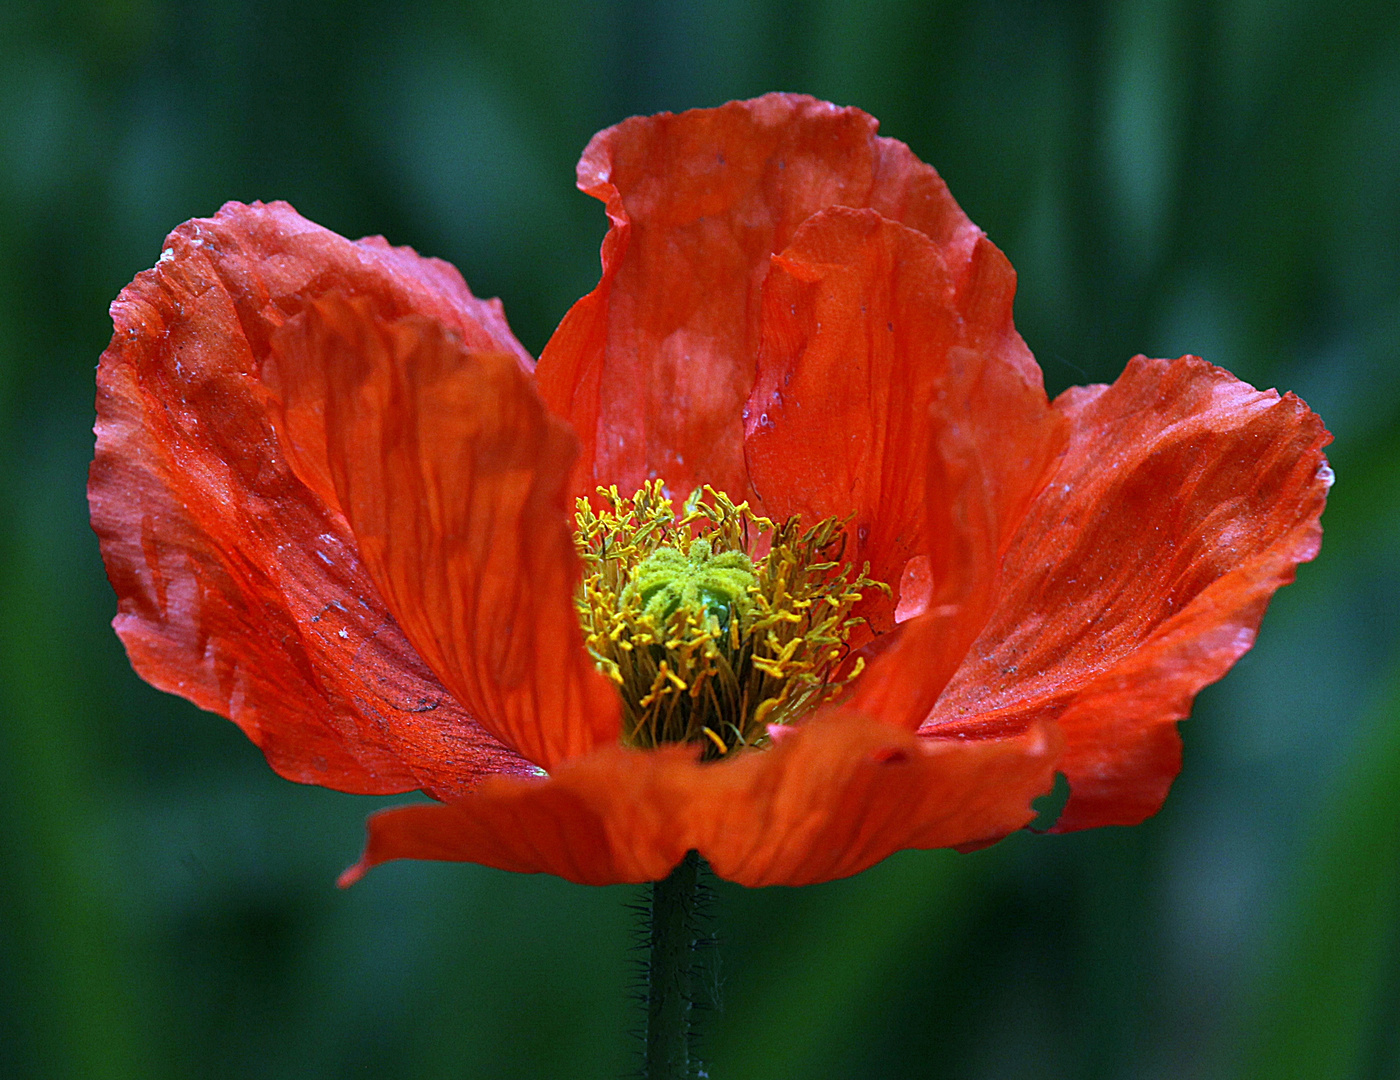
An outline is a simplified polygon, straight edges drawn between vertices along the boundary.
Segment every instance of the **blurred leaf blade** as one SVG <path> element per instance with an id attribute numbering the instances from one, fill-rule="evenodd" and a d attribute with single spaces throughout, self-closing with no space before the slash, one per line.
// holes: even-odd
<path id="1" fill-rule="evenodd" d="M 1337 1078 L 1368 1075 L 1386 1026 L 1399 1024 L 1389 971 L 1396 962 L 1397 926 L 1400 922 L 1400 680 L 1398 663 L 1328 802 L 1319 809 L 1311 843 L 1295 867 L 1289 906 L 1283 911 L 1274 960 L 1252 1015 L 1242 1032 L 1243 1059 L 1238 1074 L 1241 1080 L 1280 1080 L 1284 1078 Z"/>
<path id="2" fill-rule="evenodd" d="M 942 938 L 944 946 L 961 931 L 967 904 L 976 894 L 994 855 L 958 856 L 950 852 L 906 852 L 856 878 L 807 890 L 820 895 L 792 896 L 791 910 L 808 914 L 793 921 L 751 973 L 720 973 L 733 986 L 722 1006 L 728 1018 L 714 1049 L 717 1070 L 734 1077 L 773 1080 L 834 1076 L 833 1067 L 860 1037 L 868 1014 L 887 1007 L 888 999 L 898 992 L 909 956 L 924 954 L 927 937 Z"/>

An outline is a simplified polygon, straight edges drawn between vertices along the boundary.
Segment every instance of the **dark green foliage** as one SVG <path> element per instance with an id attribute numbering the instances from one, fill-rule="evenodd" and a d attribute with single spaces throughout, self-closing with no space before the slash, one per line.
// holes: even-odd
<path id="1" fill-rule="evenodd" d="M 1400 29 L 1393 0 L 1072 0 L 578 2 L 25 0 L 0 5 L 0 779 L 0 1075 L 61 1080 L 618 1077 L 631 1067 L 627 889 L 589 889 L 469 867 L 393 864 L 343 894 L 331 882 L 356 855 L 371 801 L 281 782 L 233 726 L 138 682 L 106 624 L 115 607 L 85 517 L 94 365 L 110 333 L 105 307 L 134 273 L 155 263 L 167 230 L 230 199 L 287 198 L 304 214 L 350 236 L 376 232 L 455 262 L 479 295 L 500 295 L 523 342 L 537 352 L 566 307 L 595 281 L 603 207 L 572 190 L 573 163 L 592 132 L 629 114 L 792 88 L 864 107 L 932 164 L 1019 270 L 1018 324 L 1055 389 L 1116 376 L 1131 353 L 1199 353 L 1256 384 L 1297 390 L 1338 434 L 1323 556 L 1276 598 L 1257 647 L 1184 725 L 1186 768 L 1163 813 L 1138 829 L 1013 839 L 973 856 L 908 852 L 855 879 L 802 890 L 719 889 L 726 1009 L 709 1018 L 710 1074 L 728 1080 L 920 1077 L 1065 1080 L 1400 1077 L 1400 791 L 1394 670 L 1400 656 Z"/>

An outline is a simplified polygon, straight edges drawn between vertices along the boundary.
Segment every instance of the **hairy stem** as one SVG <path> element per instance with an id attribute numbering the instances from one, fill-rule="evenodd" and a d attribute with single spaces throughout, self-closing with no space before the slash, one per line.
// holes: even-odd
<path id="1" fill-rule="evenodd" d="M 649 956 L 646 975 L 647 993 L 646 1043 L 643 1074 L 646 1080 L 680 1080 L 700 1075 L 698 1061 L 692 1060 L 695 1004 L 704 1004 L 703 977 L 696 950 L 711 942 L 701 932 L 702 861 L 697 851 L 690 851 L 668 877 L 651 885 Z"/>

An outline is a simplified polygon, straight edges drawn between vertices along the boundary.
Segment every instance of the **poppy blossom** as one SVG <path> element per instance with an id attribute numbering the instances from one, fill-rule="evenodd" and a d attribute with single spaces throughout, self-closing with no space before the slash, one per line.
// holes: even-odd
<path id="1" fill-rule="evenodd" d="M 810 883 L 856 873 L 902 848 L 978 847 L 1025 826 L 1060 772 L 1071 790 L 1056 830 L 1136 823 L 1158 810 L 1181 763 L 1176 721 L 1251 645 L 1269 599 L 1319 548 L 1329 434 L 1298 397 L 1256 390 L 1200 359 L 1133 359 L 1117 381 L 1046 398 L 1040 373 L 1012 323 L 1014 274 L 1006 259 L 962 213 L 938 175 L 861 111 L 779 93 L 714 109 L 630 119 L 594 137 L 578 166 L 578 187 L 607 204 L 601 282 L 568 312 L 537 362 L 511 335 L 499 302 L 476 299 L 453 267 L 374 238 L 351 242 L 302 218 L 286 203 L 233 205 L 174 230 L 155 268 L 138 276 L 112 306 L 116 332 L 100 364 L 91 516 L 120 606 L 114 625 L 142 678 L 238 723 L 283 777 L 355 793 L 425 792 L 435 800 L 373 815 L 366 852 L 346 881 L 391 858 L 464 860 L 593 883 L 658 880 L 695 848 L 721 876 L 749 885 Z"/>

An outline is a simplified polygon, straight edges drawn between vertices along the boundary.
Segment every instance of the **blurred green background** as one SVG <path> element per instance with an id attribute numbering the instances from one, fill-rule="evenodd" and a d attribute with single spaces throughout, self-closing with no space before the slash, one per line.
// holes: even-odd
<path id="1" fill-rule="evenodd" d="M 568 304 L 595 282 L 604 211 L 572 188 L 574 159 L 594 131 L 633 113 L 707 105 L 782 87 L 864 107 L 941 171 L 963 206 L 1019 268 L 1018 322 L 1052 389 L 1115 377 L 1130 354 L 1200 353 L 1255 384 L 1297 390 L 1337 434 L 1323 555 L 1274 601 L 1259 644 L 1184 724 L 1186 768 L 1163 812 L 1143 826 L 1052 838 L 1018 836 L 979 854 L 905 853 L 855 879 L 803 890 L 719 888 L 725 1001 L 707 1043 L 715 1078 L 1375 1078 L 1400 1076 L 1400 16 L 1392 0 L 1201 0 L 905 2 L 762 0 L 349 4 L 278 0 L 10 0 L 0 15 L 0 1075 L 50 1078 L 617 1077 L 634 1064 L 630 888 L 591 889 L 466 866 L 394 863 L 345 893 L 331 882 L 359 850 L 363 816 L 377 803 L 280 781 L 233 726 L 137 681 L 107 623 L 114 609 L 84 507 L 95 363 L 111 332 L 105 307 L 133 275 L 156 262 L 166 231 L 229 200 L 286 198 L 307 216 L 351 237 L 376 232 L 457 263 L 478 295 L 500 295 L 523 342 L 537 352 Z"/>

